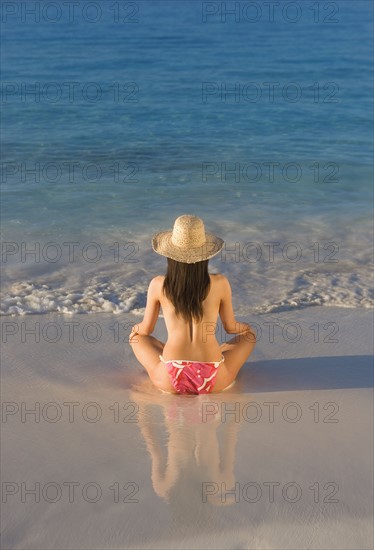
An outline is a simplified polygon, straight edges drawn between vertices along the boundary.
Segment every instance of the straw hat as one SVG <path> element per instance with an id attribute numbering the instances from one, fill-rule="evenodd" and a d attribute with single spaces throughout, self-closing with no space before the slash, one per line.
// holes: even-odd
<path id="1" fill-rule="evenodd" d="M 191 215 L 181 215 L 175 220 L 173 229 L 156 233 L 152 238 L 152 249 L 159 254 L 183 263 L 196 263 L 211 258 L 220 252 L 224 243 L 222 239 L 210 233 L 205 232 L 204 222 L 201 218 Z"/>

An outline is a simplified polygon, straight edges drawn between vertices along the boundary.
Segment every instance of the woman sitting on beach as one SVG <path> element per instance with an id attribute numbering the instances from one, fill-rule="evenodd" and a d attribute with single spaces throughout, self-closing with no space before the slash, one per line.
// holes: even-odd
<path id="1" fill-rule="evenodd" d="M 151 280 L 148 290 L 146 307 L 143 321 L 133 327 L 129 339 L 134 354 L 147 371 L 151 380 L 156 387 L 166 392 L 182 394 L 197 394 L 223 391 L 233 384 L 240 369 L 254 349 L 256 341 L 254 330 L 247 323 L 237 322 L 233 310 L 230 285 L 228 280 L 223 274 L 208 274 L 208 260 L 221 251 L 224 243 L 222 239 L 206 232 L 203 221 L 196 216 L 182 215 L 175 220 L 173 230 L 160 232 L 153 236 L 152 245 L 154 251 L 168 258 L 168 266 L 166 276 L 156 276 Z M 161 305 L 169 338 L 165 344 L 151 335 L 158 319 Z M 215 337 L 218 314 L 221 319 L 224 330 L 229 334 L 237 334 L 234 338 L 220 345 Z"/>

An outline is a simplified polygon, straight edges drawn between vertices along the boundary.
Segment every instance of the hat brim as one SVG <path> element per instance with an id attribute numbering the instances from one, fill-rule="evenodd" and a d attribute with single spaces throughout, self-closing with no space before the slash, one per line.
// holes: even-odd
<path id="1" fill-rule="evenodd" d="M 172 236 L 172 230 L 157 232 L 152 238 L 152 248 L 157 253 L 183 263 L 195 263 L 209 259 L 213 257 L 219 253 L 223 247 L 224 241 L 220 238 L 210 233 L 205 232 L 206 239 L 204 244 L 198 247 L 191 247 L 185 250 L 182 249 L 174 245 L 171 240 Z"/>

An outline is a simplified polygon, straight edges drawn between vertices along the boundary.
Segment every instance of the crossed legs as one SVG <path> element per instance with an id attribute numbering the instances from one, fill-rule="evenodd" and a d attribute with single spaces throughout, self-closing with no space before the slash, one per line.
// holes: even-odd
<path id="1" fill-rule="evenodd" d="M 135 355 L 138 360 L 146 370 L 153 384 L 157 387 L 169 392 L 176 393 L 170 381 L 169 375 L 164 364 L 159 360 L 159 355 L 162 354 L 165 343 L 150 335 L 131 334 L 129 339 L 129 343 Z"/>
<path id="2" fill-rule="evenodd" d="M 255 333 L 251 329 L 240 335 L 236 335 L 228 341 L 221 344 L 220 348 L 225 359 L 221 364 L 218 371 L 214 387 L 214 391 L 222 391 L 236 379 L 238 373 L 252 352 L 256 344 Z"/>
<path id="3" fill-rule="evenodd" d="M 225 359 L 219 367 L 214 386 L 214 391 L 222 391 L 235 380 L 238 373 L 252 352 L 256 344 L 255 334 L 251 329 L 240 335 L 235 336 L 227 342 L 224 342 L 220 347 Z M 165 366 L 159 359 L 159 355 L 163 353 L 165 343 L 150 335 L 131 334 L 129 340 L 129 342 L 135 355 L 138 360 L 146 370 L 153 384 L 157 387 L 170 392 L 175 393 Z"/>

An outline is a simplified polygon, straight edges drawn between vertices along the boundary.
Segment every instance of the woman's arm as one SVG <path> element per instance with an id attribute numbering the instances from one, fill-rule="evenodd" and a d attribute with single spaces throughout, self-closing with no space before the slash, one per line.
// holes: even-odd
<path id="1" fill-rule="evenodd" d="M 156 324 L 158 318 L 160 307 L 159 295 L 160 285 L 160 279 L 158 275 L 152 279 L 149 285 L 147 296 L 147 300 L 146 307 L 143 319 L 141 323 L 134 325 L 130 334 L 148 335 L 152 334 Z"/>
<path id="2" fill-rule="evenodd" d="M 227 278 L 222 275 L 222 295 L 219 312 L 223 327 L 227 334 L 243 334 L 249 332 L 255 336 L 255 332 L 249 324 L 237 321 L 236 321 L 232 303 L 232 293 L 230 284 Z"/>

